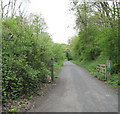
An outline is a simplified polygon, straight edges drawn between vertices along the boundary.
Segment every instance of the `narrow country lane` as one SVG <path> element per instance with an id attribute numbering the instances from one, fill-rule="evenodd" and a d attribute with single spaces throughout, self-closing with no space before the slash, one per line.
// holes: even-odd
<path id="1" fill-rule="evenodd" d="M 110 87 L 106 85 L 101 81 L 100 81 L 92 76 L 90 76 L 89 72 L 85 69 L 74 64 L 68 61 L 66 61 L 65 60 L 64 65 L 59 73 L 59 79 L 58 77 L 56 86 L 53 87 L 50 92 L 41 99 L 38 98 L 36 101 L 35 106 L 29 111 L 36 112 L 118 112 L 118 96 L 116 92 Z"/>

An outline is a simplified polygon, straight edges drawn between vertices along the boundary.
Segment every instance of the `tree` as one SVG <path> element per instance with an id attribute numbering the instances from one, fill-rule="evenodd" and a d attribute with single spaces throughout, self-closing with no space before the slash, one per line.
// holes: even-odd
<path id="1" fill-rule="evenodd" d="M 113 72 L 119 72 L 119 66 L 118 58 L 120 58 L 118 53 L 120 48 L 118 42 L 119 42 L 118 38 L 119 26 L 119 2 L 112 1 L 110 5 L 109 2 L 98 2 L 84 3 L 86 2 L 81 3 L 78 1 L 73 0 L 72 3 L 72 9 L 75 13 L 76 17 L 76 27 L 78 31 L 78 35 L 73 38 L 72 39 L 70 44 L 72 48 L 73 51 L 72 52 L 73 57 L 77 59 L 86 61 L 95 60 L 99 58 L 111 59 L 113 66 L 112 65 Z"/>
<path id="2" fill-rule="evenodd" d="M 11 18 L 18 16 L 25 17 L 26 13 L 26 9 L 24 8 L 22 8 L 23 2 L 24 1 L 12 0 L 7 0 L 9 1 L 3 0 L 5 1 L 1 0 L 1 16 L 2 20 L 4 18 L 13 17 Z M 29 3 L 29 0 L 27 0 L 27 3 Z"/>
<path id="3" fill-rule="evenodd" d="M 47 29 L 47 26 L 45 22 L 44 17 L 43 19 L 40 13 L 40 15 L 36 14 L 32 14 L 32 12 L 29 16 L 29 18 L 28 18 L 30 26 L 32 26 L 32 27 L 34 31 L 37 35 L 43 32 Z"/>

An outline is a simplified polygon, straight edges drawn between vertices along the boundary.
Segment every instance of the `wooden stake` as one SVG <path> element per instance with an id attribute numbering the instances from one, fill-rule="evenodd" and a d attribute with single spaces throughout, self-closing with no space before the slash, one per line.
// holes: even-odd
<path id="1" fill-rule="evenodd" d="M 52 75 L 51 73 L 52 77 L 53 78 L 51 78 L 53 82 L 54 80 L 54 67 L 55 66 L 51 65 L 51 71 Z"/>
<path id="2" fill-rule="evenodd" d="M 54 81 L 54 61 L 52 57 L 51 60 L 51 80 Z"/>

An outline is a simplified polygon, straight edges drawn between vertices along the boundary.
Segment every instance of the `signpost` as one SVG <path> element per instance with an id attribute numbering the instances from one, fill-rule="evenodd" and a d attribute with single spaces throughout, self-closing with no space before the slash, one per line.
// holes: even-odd
<path id="1" fill-rule="evenodd" d="M 106 74 L 107 80 L 109 80 L 111 73 L 110 75 L 111 70 L 110 65 L 110 60 L 107 60 L 106 65 Z"/>

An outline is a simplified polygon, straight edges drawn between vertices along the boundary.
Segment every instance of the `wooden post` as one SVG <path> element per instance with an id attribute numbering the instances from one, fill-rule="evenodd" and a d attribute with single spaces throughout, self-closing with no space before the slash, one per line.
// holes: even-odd
<path id="1" fill-rule="evenodd" d="M 53 58 L 51 58 L 51 80 L 54 81 L 54 69 Z"/>
<path id="2" fill-rule="evenodd" d="M 109 72 L 111 71 L 110 64 L 110 60 L 107 60 L 106 65 L 106 79 L 109 80 L 110 78 L 111 73 Z"/>
<path id="3" fill-rule="evenodd" d="M 51 78 L 53 82 L 54 80 L 54 68 L 52 64 L 51 68 L 52 74 L 52 78 Z"/>

